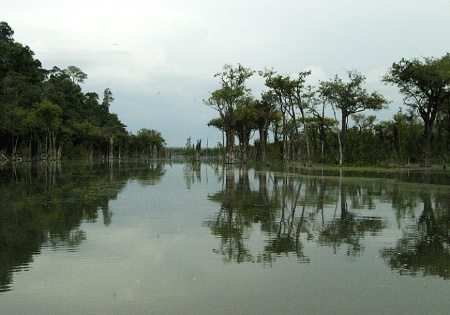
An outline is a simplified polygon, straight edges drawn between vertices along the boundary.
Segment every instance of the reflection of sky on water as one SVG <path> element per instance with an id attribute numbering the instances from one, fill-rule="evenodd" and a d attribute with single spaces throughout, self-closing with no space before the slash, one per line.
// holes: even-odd
<path id="1" fill-rule="evenodd" d="M 222 189 L 222 183 L 218 181 L 213 169 L 202 166 L 200 178 L 187 186 L 182 165 L 166 166 L 166 172 L 157 185 L 144 185 L 136 180 L 129 180 L 116 199 L 108 201 L 112 219 L 110 226 L 105 226 L 100 218 L 96 223 L 83 222 L 79 228 L 86 233 L 86 239 L 74 253 L 61 248 L 56 251 L 48 247 L 43 248 L 39 255 L 35 255 L 29 271 L 14 274 L 13 291 L 0 296 L 3 310 L 16 310 L 19 303 L 23 313 L 64 313 L 71 308 L 77 313 L 114 313 L 137 312 L 198 314 L 203 313 L 227 314 L 234 313 L 298 313 L 299 309 L 306 313 L 326 314 L 357 313 L 443 313 L 450 305 L 448 301 L 450 282 L 434 277 L 405 277 L 390 269 L 380 255 L 380 249 L 394 247 L 403 234 L 403 229 L 415 221 L 407 216 L 399 228 L 396 214 L 390 202 L 374 198 L 375 208 L 352 209 L 348 200 L 348 211 L 360 218 L 373 218 L 386 223 L 380 231 L 366 233 L 359 240 L 364 249 L 356 256 L 348 256 L 345 242 L 334 248 L 324 243 L 318 246 L 319 227 L 314 226 L 312 239 L 302 232 L 299 237 L 303 253 L 308 259 L 307 263 L 299 263 L 299 259 L 291 253 L 279 253 L 271 263 L 224 263 L 215 250 L 219 248 L 221 240 L 203 223 L 214 218 L 220 209 L 220 204 L 207 198 Z M 248 251 L 255 257 L 262 253 L 270 238 L 260 222 L 247 225 L 244 243 Z M 340 215 L 340 209 L 336 209 L 336 201 L 324 205 L 323 220 L 327 224 Z M 252 191 L 258 189 L 254 171 L 248 173 Z M 422 203 L 417 202 L 415 218 L 420 215 Z M 301 213 L 301 202 L 297 202 L 296 216 Z M 313 224 L 323 222 L 318 214 Z M 279 223 L 279 214 L 273 222 Z"/>

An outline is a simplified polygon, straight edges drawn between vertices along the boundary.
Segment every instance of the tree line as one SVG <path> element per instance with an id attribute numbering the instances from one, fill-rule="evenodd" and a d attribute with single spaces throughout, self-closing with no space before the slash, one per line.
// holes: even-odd
<path id="1" fill-rule="evenodd" d="M 320 81 L 317 88 L 305 83 L 311 71 L 302 71 L 297 76 L 282 75 L 271 68 L 256 72 L 239 64 L 235 66 L 227 64 L 214 76 L 220 80 L 220 88 L 214 91 L 204 103 L 217 111 L 220 116 L 209 121 L 208 125 L 221 130 L 224 140 L 224 158 L 226 163 L 234 163 L 238 160 L 245 163 L 252 159 L 263 162 L 279 159 L 285 163 L 299 161 L 308 166 L 317 163 L 345 165 L 378 165 L 418 163 L 422 166 L 429 166 L 433 163 L 446 163 L 450 145 L 450 53 L 442 57 L 407 60 L 403 59 L 393 64 L 382 78 L 382 82 L 397 86 L 404 97 L 405 111 L 401 108 L 389 121 L 378 121 L 376 116 L 367 111 L 377 112 L 391 103 L 378 92 L 364 89 L 365 76 L 355 70 L 347 71 L 347 78 L 343 79 L 338 76 L 326 81 Z M 257 72 L 265 81 L 265 89 L 258 98 L 253 95 L 245 82 Z M 255 132 L 258 136 L 251 147 L 250 138 Z M 236 153 L 235 138 L 239 141 L 238 153 Z M 325 113 L 332 113 L 331 118 Z"/>
<path id="2" fill-rule="evenodd" d="M 156 130 L 143 128 L 135 135 L 128 132 L 123 124 L 115 113 L 110 112 L 110 106 L 114 99 L 112 92 L 109 88 L 105 88 L 102 99 L 96 92 L 84 93 L 80 85 L 87 79 L 87 74 L 75 66 L 70 66 L 65 69 L 54 67 L 49 70 L 43 69 L 40 61 L 34 57 L 34 53 L 29 47 L 15 41 L 13 37 L 14 32 L 6 22 L 0 22 L 0 159 L 23 160 L 56 160 L 62 157 L 74 158 L 99 156 L 109 158 L 128 156 L 159 156 L 164 154 L 165 141 L 160 132 Z"/>

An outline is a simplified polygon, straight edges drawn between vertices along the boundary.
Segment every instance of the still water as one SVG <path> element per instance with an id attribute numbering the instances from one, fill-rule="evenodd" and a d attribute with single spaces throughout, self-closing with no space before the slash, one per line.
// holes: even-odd
<path id="1" fill-rule="evenodd" d="M 428 170 L 361 174 L 355 171 L 286 169 L 279 170 L 231 167 L 203 164 L 197 167 L 165 162 L 122 162 L 94 164 L 4 165 L 0 168 L 0 314 L 448 314 L 450 307 L 450 174 Z"/>

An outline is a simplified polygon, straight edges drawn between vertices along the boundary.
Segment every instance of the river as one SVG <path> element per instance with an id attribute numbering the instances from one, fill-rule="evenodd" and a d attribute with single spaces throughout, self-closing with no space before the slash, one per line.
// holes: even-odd
<path id="1" fill-rule="evenodd" d="M 164 161 L 69 162 L 42 164 L 6 164 L 0 167 L 0 314 L 447 314 L 450 307 L 450 185 L 448 173 L 429 170 L 382 172 L 342 171 L 337 168 L 313 169 L 225 166 L 216 164 L 194 165 Z"/>

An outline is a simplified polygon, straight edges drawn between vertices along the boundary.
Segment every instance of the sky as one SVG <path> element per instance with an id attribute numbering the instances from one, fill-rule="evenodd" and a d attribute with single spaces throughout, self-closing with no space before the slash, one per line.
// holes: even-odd
<path id="1" fill-rule="evenodd" d="M 215 147 L 223 138 L 218 130 L 207 126 L 208 121 L 219 116 L 218 112 L 203 103 L 220 85 L 214 74 L 220 72 L 225 64 L 241 65 L 256 71 L 272 68 L 282 75 L 295 75 L 302 71 L 312 70 L 307 82 L 317 87 L 319 81 L 329 80 L 336 75 L 344 79 L 348 70 L 356 70 L 366 76 L 365 88 L 370 92 L 377 91 L 390 101 L 389 108 L 376 114 L 379 120 L 390 120 L 403 104 L 397 88 L 383 84 L 380 80 L 392 64 L 404 58 L 441 57 L 450 51 L 450 0 L 313 0 L 274 0 L 270 1 L 222 0 L 130 0 L 126 1 L 76 0 L 1 0 L 0 21 L 6 21 L 14 31 L 14 40 L 30 47 L 45 68 L 76 66 L 89 76 L 82 85 L 83 93 L 96 92 L 102 97 L 104 89 L 110 88 L 115 99 L 110 108 L 134 135 L 142 128 L 159 130 L 169 147 L 183 147 L 188 137 L 194 142 L 202 138 L 202 146 Z M 263 79 L 256 74 L 246 83 L 257 99 L 265 88 Z"/>

